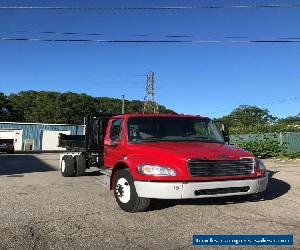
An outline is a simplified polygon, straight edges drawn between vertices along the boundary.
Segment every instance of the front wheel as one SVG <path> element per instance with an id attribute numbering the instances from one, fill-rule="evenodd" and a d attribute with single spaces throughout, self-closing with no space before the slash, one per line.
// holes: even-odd
<path id="1" fill-rule="evenodd" d="M 137 193 L 134 185 L 134 181 L 130 173 L 129 169 L 122 169 L 117 171 L 114 177 L 114 181 L 113 185 L 114 189 L 114 195 L 118 204 L 124 211 L 133 213 L 136 212 L 140 212 L 144 211 L 149 207 L 150 203 L 150 199 L 148 198 L 139 197 Z"/>

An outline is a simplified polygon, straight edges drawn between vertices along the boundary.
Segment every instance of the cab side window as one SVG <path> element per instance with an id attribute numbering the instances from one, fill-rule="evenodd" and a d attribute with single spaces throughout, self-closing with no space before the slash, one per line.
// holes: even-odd
<path id="1" fill-rule="evenodd" d="M 111 140 L 121 140 L 121 121 L 123 120 L 119 119 L 115 119 L 117 120 L 113 120 L 112 123 L 110 132 L 110 136 Z"/>

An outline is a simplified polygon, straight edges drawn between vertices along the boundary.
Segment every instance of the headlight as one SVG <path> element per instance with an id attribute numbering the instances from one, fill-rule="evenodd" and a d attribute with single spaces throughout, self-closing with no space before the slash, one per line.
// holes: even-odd
<path id="1" fill-rule="evenodd" d="M 137 168 L 137 171 L 141 174 L 147 175 L 158 176 L 175 176 L 176 174 L 176 173 L 173 169 L 166 167 L 156 165 L 152 165 L 147 164 L 143 165 L 139 165 Z"/>
<path id="2" fill-rule="evenodd" d="M 256 159 L 256 164 L 261 173 L 264 174 L 266 173 L 266 168 L 262 160 L 258 159 Z"/>

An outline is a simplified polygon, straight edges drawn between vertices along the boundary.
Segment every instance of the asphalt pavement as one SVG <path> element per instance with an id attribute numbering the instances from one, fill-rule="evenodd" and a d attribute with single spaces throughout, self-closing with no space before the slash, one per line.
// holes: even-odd
<path id="1" fill-rule="evenodd" d="M 201 248 L 192 246 L 192 234 L 294 234 L 294 249 L 300 249 L 300 160 L 283 161 L 275 160 L 264 160 L 270 172 L 270 183 L 264 200 L 257 201 L 241 198 L 227 198 L 172 201 L 155 201 L 149 211 L 145 212 L 132 214 L 124 212 L 118 207 L 114 199 L 113 193 L 102 185 L 101 177 L 97 169 L 92 169 L 83 177 L 66 178 L 62 177 L 58 169 L 59 161 L 59 154 L 12 155 L 0 154 L 0 249 L 190 249 Z M 249 249 L 249 247 L 228 247 L 225 249 Z M 284 247 L 267 247 L 267 249 L 287 249 Z M 200 247 L 204 249 L 214 249 L 216 248 Z"/>

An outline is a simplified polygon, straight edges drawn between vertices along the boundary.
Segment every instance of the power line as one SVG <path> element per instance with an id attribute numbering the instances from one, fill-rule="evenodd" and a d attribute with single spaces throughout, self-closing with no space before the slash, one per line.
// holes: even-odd
<path id="1" fill-rule="evenodd" d="M 18 38 L 4 37 L 0 37 L 0 40 L 13 41 L 32 41 L 51 42 L 89 42 L 108 43 L 164 43 L 169 42 L 167 43 L 174 42 L 187 42 L 189 41 L 173 40 L 116 40 L 96 39 L 57 39 L 37 38 Z"/>
<path id="2" fill-rule="evenodd" d="M 120 83 L 112 84 L 107 84 L 91 83 L 87 83 L 90 85 L 97 86 L 105 88 L 131 88 L 142 89 L 145 87 L 138 84 L 124 84 Z"/>
<path id="3" fill-rule="evenodd" d="M 144 77 L 147 75 L 143 74 L 104 74 L 101 76 L 110 77 Z"/>
<path id="4" fill-rule="evenodd" d="M 112 7 L 90 6 L 0 6 L 0 10 L 88 10 L 107 11 L 111 11 L 118 10 L 116 11 L 137 10 L 190 10 L 213 9 L 245 9 L 268 8 L 300 8 L 300 3 L 295 3 L 293 4 L 263 4 L 241 5 L 217 5 L 195 6 L 145 6 L 137 7 L 139 6 L 125 7 L 126 6 L 120 7 Z"/>
<path id="5" fill-rule="evenodd" d="M 178 34 L 174 35 L 166 34 L 168 35 L 156 34 L 126 34 L 128 35 L 123 35 L 121 36 L 130 37 L 154 37 L 175 38 L 194 38 L 202 40 L 210 40 L 231 39 L 247 39 L 256 40 L 258 39 L 263 40 L 261 39 L 267 40 L 271 39 L 272 40 L 295 40 L 300 39 L 300 35 L 294 36 L 296 37 L 289 36 L 285 36 L 267 37 L 261 38 L 254 36 L 206 36 L 202 37 L 195 35 Z M 67 35 L 67 36 L 71 35 L 92 36 L 115 36 L 112 34 L 107 34 L 98 32 L 88 33 L 73 32 L 67 31 L 69 32 L 63 31 L 65 32 L 51 31 L 47 31 L 25 30 L 15 30 L 15 31 L 4 29 L 0 29 L 0 32 L 9 33 L 13 34 L 14 33 L 36 33 L 52 35 L 54 34 L 57 35 Z"/>
<path id="6" fill-rule="evenodd" d="M 0 32 L 8 33 L 37 33 L 46 34 L 53 35 L 51 34 L 68 35 L 74 35 L 93 36 L 111 36 L 111 34 L 107 34 L 98 32 L 87 33 L 73 32 L 66 32 L 50 31 L 46 31 L 26 30 L 16 30 L 14 31 L 6 29 L 0 29 Z M 164 35 L 138 34 L 129 34 L 124 36 L 133 37 L 142 37 L 157 36 L 169 38 L 189 38 L 193 36 L 187 35 L 181 35 L 175 34 L 177 35 L 172 34 Z"/>
<path id="7" fill-rule="evenodd" d="M 239 44 L 262 43 L 300 43 L 300 38 L 277 39 L 267 38 L 248 40 L 221 40 L 165 40 L 134 40 L 124 39 L 120 40 L 102 39 L 59 39 L 37 38 L 20 38 L 4 37 L 0 37 L 0 41 L 20 41 L 43 42 L 81 42 L 88 43 L 86 42 L 101 43 L 189 43 L 202 44 L 200 43 L 213 44 L 223 43 L 232 44 Z"/>
<path id="8" fill-rule="evenodd" d="M 283 99 L 273 101 L 269 102 L 256 105 L 257 106 L 266 106 L 272 104 L 287 102 L 291 101 L 300 100 L 300 95 L 299 97 L 295 97 Z M 226 109 L 213 112 L 205 113 L 202 115 L 210 115 L 214 114 L 221 113 L 232 110 L 233 108 L 229 109 Z"/>

